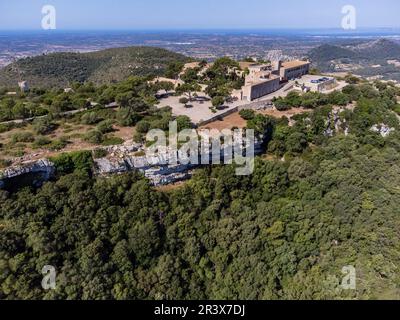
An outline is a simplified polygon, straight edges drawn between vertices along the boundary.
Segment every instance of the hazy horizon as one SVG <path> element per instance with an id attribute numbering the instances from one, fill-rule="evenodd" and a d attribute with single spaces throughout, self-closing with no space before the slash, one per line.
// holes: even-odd
<path id="1" fill-rule="evenodd" d="M 108 33 L 131 32 L 146 33 L 155 32 L 159 33 L 180 32 L 207 33 L 221 32 L 230 33 L 247 33 L 254 32 L 267 34 L 272 33 L 286 32 L 288 33 L 293 32 L 297 33 L 312 34 L 324 33 L 329 34 L 346 34 L 350 35 L 352 34 L 375 33 L 391 33 L 395 34 L 400 32 L 400 27 L 361 27 L 354 30 L 344 30 L 340 28 L 331 28 L 327 27 L 319 28 L 286 28 L 282 27 L 282 28 L 277 27 L 275 28 L 173 28 L 167 29 L 167 28 L 127 29 L 71 29 L 63 29 L 59 28 L 55 30 L 31 29 L 0 29 L 0 32 L 9 33 L 41 33 L 46 34 L 70 32 L 73 33 L 87 32 L 98 33 L 106 32 Z"/>
<path id="2" fill-rule="evenodd" d="M 18 30 L 29 31 L 40 30 L 42 15 L 41 10 L 44 5 L 52 5 L 56 8 L 57 16 L 57 29 L 66 31 L 84 30 L 88 31 L 103 30 L 115 31 L 128 30 L 132 31 L 169 30 L 236 30 L 315 29 L 340 29 L 343 16 L 342 10 L 343 6 L 350 4 L 357 9 L 357 25 L 358 29 L 373 28 L 400 28 L 397 14 L 400 10 L 400 2 L 396 0 L 383 0 L 372 3 L 361 0 L 353 0 L 351 4 L 346 0 L 333 0 L 328 3 L 315 0 L 307 0 L 301 1 L 287 0 L 284 7 L 275 1 L 265 0 L 249 0 L 245 2 L 236 0 L 205 0 L 198 2 L 191 0 L 171 0 L 167 2 L 160 0 L 151 0 L 145 1 L 105 0 L 101 1 L 87 0 L 83 2 L 75 0 L 1 0 L 0 5 L 0 30 L 7 31 Z"/>

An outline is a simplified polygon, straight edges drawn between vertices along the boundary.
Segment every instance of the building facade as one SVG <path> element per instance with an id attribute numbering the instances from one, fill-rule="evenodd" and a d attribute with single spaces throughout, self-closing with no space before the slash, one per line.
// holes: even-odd
<path id="1" fill-rule="evenodd" d="M 252 101 L 272 93 L 280 89 L 280 79 L 276 76 L 272 75 L 267 79 L 262 79 L 259 81 L 245 85 L 242 89 L 242 100 Z"/>
<path id="2" fill-rule="evenodd" d="M 281 80 L 284 81 L 293 80 L 301 77 L 309 73 L 310 67 L 310 62 L 306 61 L 300 61 L 296 60 L 298 61 L 293 61 L 285 62 L 281 63 L 280 66 L 279 72 Z"/>
<path id="3" fill-rule="evenodd" d="M 279 76 L 272 74 L 272 66 L 269 64 L 264 64 L 260 65 L 256 64 L 252 64 L 247 67 L 249 71 L 245 78 L 245 84 L 241 90 L 236 90 L 232 95 L 240 100 L 244 100 L 251 101 L 262 97 L 276 91 L 280 89 L 280 81 Z"/>

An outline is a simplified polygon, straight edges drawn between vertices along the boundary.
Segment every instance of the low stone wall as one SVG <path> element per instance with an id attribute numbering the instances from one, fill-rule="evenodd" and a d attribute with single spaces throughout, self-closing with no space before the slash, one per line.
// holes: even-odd
<path id="1" fill-rule="evenodd" d="M 196 126 L 199 127 L 204 126 L 210 123 L 217 121 L 226 117 L 232 114 L 240 111 L 246 109 L 251 109 L 256 110 L 261 108 L 264 109 L 268 109 L 272 108 L 272 105 L 268 104 L 272 101 L 266 100 L 263 101 L 253 102 L 243 105 L 235 107 L 226 111 L 225 113 L 217 115 L 207 120 L 201 122 Z"/>
<path id="2" fill-rule="evenodd" d="M 262 101 L 254 102 L 241 106 L 239 106 L 238 111 L 240 111 L 246 109 L 251 109 L 256 110 L 262 108 L 272 108 L 272 105 L 269 104 L 270 101 L 264 100 L 266 101 Z"/>
<path id="3" fill-rule="evenodd" d="M 200 127 L 216 121 L 217 121 L 226 117 L 229 115 L 239 111 L 240 106 L 236 106 L 238 107 L 235 107 L 226 111 L 225 113 L 221 114 L 219 114 L 209 119 L 202 121 L 196 125 L 198 126 L 196 127 Z"/>

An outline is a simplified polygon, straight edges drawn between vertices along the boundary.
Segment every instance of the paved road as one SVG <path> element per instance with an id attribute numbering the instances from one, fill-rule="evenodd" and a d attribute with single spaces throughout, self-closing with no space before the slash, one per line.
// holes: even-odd
<path id="1" fill-rule="evenodd" d="M 44 115 L 42 116 L 32 117 L 28 118 L 12 120 L 3 122 L 0 122 L 0 124 L 9 124 L 13 123 L 18 124 L 32 121 L 36 119 L 39 119 L 48 117 L 48 115 Z M 79 109 L 65 112 L 63 112 L 58 115 L 64 116 L 68 115 L 72 115 L 81 112 L 86 111 L 89 109 L 87 108 L 81 108 L 83 109 Z"/>
<path id="2" fill-rule="evenodd" d="M 26 122 L 30 122 L 36 119 L 44 118 L 48 117 L 48 115 L 44 115 L 44 116 L 31 117 L 29 118 L 19 119 L 2 122 L 0 122 L 0 124 L 9 124 L 13 123 L 18 124 Z M 85 111 L 92 109 L 93 108 L 80 108 L 82 109 L 78 109 L 64 112 L 58 114 L 58 115 L 63 116 L 72 115 Z M 106 106 L 103 108 L 110 109 L 117 108 L 117 106 Z"/>

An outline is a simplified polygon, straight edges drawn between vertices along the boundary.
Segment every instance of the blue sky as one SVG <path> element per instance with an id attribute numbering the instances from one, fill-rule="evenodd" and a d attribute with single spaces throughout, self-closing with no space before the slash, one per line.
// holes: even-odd
<path id="1" fill-rule="evenodd" d="M 0 0 L 0 30 L 29 30 L 40 29 L 42 16 L 41 11 L 42 6 L 48 4 L 54 5 L 57 11 L 57 29 L 64 30 L 74 29 L 78 30 L 169 29 L 260 29 L 283 28 L 340 28 L 342 16 L 341 10 L 344 5 L 351 4 L 357 8 L 358 27 L 400 27 L 400 0 L 286 0 L 282 1 L 272 0 Z"/>

